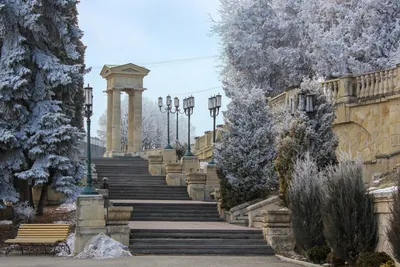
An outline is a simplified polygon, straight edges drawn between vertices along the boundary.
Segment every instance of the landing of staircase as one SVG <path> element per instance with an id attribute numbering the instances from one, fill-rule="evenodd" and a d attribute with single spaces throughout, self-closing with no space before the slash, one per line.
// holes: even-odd
<path id="1" fill-rule="evenodd" d="M 259 233 L 260 229 L 256 228 L 245 227 L 231 224 L 224 222 L 181 222 L 159 221 L 130 221 L 128 225 L 131 229 L 146 229 L 179 230 L 177 229 L 184 230 L 242 230 L 248 230 L 246 231 L 253 230 Z"/>

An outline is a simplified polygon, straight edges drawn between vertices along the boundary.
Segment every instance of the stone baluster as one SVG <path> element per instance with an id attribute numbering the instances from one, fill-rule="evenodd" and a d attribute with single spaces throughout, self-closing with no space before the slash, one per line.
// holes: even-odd
<path id="1" fill-rule="evenodd" d="M 372 74 L 375 78 L 375 82 L 374 95 L 379 95 L 380 93 L 380 87 L 379 89 L 380 85 L 379 87 L 380 81 L 380 77 L 378 72 L 377 72 L 373 74 Z"/>
<path id="2" fill-rule="evenodd" d="M 361 78 L 362 77 L 358 76 L 356 78 L 356 97 L 360 98 L 362 93 L 362 89 Z"/>
<path id="3" fill-rule="evenodd" d="M 362 92 L 361 97 L 365 97 L 366 95 L 366 78 L 364 75 L 360 77 L 361 81 L 361 90 Z"/>
<path id="4" fill-rule="evenodd" d="M 377 73 L 378 77 L 379 87 L 379 95 L 385 94 L 384 93 L 384 73 L 385 72 L 381 71 Z"/>
<path id="5" fill-rule="evenodd" d="M 334 96 L 333 98 L 335 102 L 336 102 L 338 98 L 337 89 L 337 84 L 338 83 L 335 82 L 331 83 L 331 84 L 333 92 L 333 96 Z"/>
<path id="6" fill-rule="evenodd" d="M 384 89 L 383 93 L 386 94 L 389 92 L 389 81 L 390 77 L 389 74 L 389 70 L 385 70 L 384 72 L 383 70 L 384 80 Z"/>
<path id="7" fill-rule="evenodd" d="M 392 69 L 388 71 L 389 75 L 388 73 L 388 92 L 391 93 L 393 92 L 394 86 L 393 80 L 394 76 L 394 72 L 393 69 Z"/>
<path id="8" fill-rule="evenodd" d="M 373 85 L 372 76 L 369 74 L 367 74 L 366 77 L 366 95 L 364 96 L 368 97 L 372 95 L 373 95 Z"/>

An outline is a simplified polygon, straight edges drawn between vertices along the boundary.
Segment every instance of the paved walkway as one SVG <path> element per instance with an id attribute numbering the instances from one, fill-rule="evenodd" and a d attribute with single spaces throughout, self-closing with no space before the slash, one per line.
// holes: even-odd
<path id="1" fill-rule="evenodd" d="M 274 256 L 262 257 L 243 257 L 235 256 L 231 257 L 221 256 L 138 256 L 118 259 L 96 260 L 88 260 L 66 259 L 43 256 L 10 256 L 6 257 L 0 257 L 0 267 L 56 267 L 108 267 L 112 266 L 125 267 L 189 267 L 246 267 L 250 266 L 261 267 L 299 267 L 299 265 L 283 262 Z"/>

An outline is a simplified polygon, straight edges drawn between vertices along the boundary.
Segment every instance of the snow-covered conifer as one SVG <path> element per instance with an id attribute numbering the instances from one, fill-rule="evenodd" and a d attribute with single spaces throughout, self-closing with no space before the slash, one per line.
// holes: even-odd
<path id="1" fill-rule="evenodd" d="M 233 203 L 224 203 L 228 206 L 233 206 L 247 201 L 266 196 L 270 192 L 276 188 L 277 182 L 274 170 L 274 166 L 273 162 L 275 155 L 273 124 L 273 118 L 270 109 L 267 104 L 263 91 L 254 87 L 251 91 L 237 91 L 228 106 L 228 110 L 224 114 L 225 122 L 227 126 L 225 130 L 221 130 L 221 134 L 219 142 L 215 145 L 214 154 L 216 164 L 227 184 L 231 189 L 228 193 L 236 194 L 233 198 L 223 196 L 224 201 L 231 199 Z"/>
<path id="2" fill-rule="evenodd" d="M 56 191 L 63 193 L 68 197 L 74 197 L 78 189 L 77 184 L 82 177 L 83 169 L 78 156 L 78 143 L 82 138 L 83 76 L 84 69 L 83 60 L 84 47 L 80 41 L 82 34 L 77 24 L 77 0 L 37 0 L 33 1 L 13 0 L 3 0 L 0 6 L 0 114 L 0 183 L 9 185 L 0 187 L 0 198 L 15 202 L 18 196 L 12 187 L 13 179 L 18 178 L 27 181 L 31 184 L 42 184 L 49 185 Z"/>

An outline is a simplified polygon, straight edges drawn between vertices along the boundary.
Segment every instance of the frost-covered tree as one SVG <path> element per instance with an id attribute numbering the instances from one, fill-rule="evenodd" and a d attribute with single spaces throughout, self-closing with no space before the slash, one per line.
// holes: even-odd
<path id="1" fill-rule="evenodd" d="M 338 145 L 338 139 L 332 129 L 332 125 L 335 118 L 334 105 L 327 101 L 327 96 L 323 93 L 320 81 L 306 79 L 301 85 L 300 89 L 293 100 L 296 107 L 294 117 L 290 127 L 282 131 L 279 138 L 277 149 L 277 156 L 275 161 L 275 165 L 277 170 L 280 184 L 280 191 L 282 199 L 286 204 L 287 198 L 287 188 L 292 177 L 294 163 L 298 158 L 304 156 L 308 150 L 312 158 L 316 161 L 317 165 L 320 169 L 337 162 L 336 155 L 336 149 Z M 307 113 L 298 109 L 299 104 L 296 100 L 298 94 L 314 94 L 314 111 L 311 113 Z M 301 105 L 305 105 L 304 101 Z"/>
<path id="2" fill-rule="evenodd" d="M 255 87 L 260 88 L 270 93 L 280 91 L 289 86 L 299 84 L 304 76 L 308 75 L 310 67 L 301 44 L 302 33 L 298 23 L 295 19 L 298 12 L 292 3 L 288 3 L 284 6 L 282 5 L 284 1 L 275 7 L 271 0 L 221 0 L 220 11 L 221 20 L 214 24 L 213 31 L 220 37 L 222 45 L 222 73 L 226 94 L 230 97 L 229 87 L 237 90 L 248 89 Z"/>
<path id="3" fill-rule="evenodd" d="M 143 146 L 147 149 L 165 147 L 167 142 L 167 133 L 166 114 L 161 113 L 157 103 L 143 96 L 142 113 L 142 140 Z M 126 97 L 122 100 L 121 107 L 121 147 L 123 151 L 126 151 L 128 144 L 128 97 Z M 178 125 L 179 139 L 182 144 L 187 142 L 187 117 L 180 115 Z M 107 111 L 104 111 L 99 120 L 99 128 L 97 132 L 100 139 L 106 141 L 107 129 L 106 130 Z M 176 136 L 176 114 L 170 114 L 170 137 L 171 145 L 175 144 Z M 195 126 L 191 123 L 191 141 L 194 141 L 195 131 Z"/>
<path id="4" fill-rule="evenodd" d="M 328 1 L 310 0 L 303 2 L 302 12 L 301 16 L 306 23 L 307 28 L 307 35 L 313 40 L 310 44 L 308 53 L 313 63 L 313 68 L 315 72 L 326 77 L 339 76 L 345 73 L 352 73 L 357 74 L 384 68 L 392 67 L 399 62 L 400 56 L 400 2 L 397 0 L 388 0 L 382 1 L 364 0 Z"/>
<path id="5" fill-rule="evenodd" d="M 325 244 L 325 239 L 323 235 L 323 226 L 320 208 L 321 208 L 321 194 L 320 190 L 322 183 L 319 173 L 318 166 L 307 151 L 304 157 L 297 160 L 294 165 L 292 179 L 288 189 L 288 207 L 291 212 L 291 221 L 292 227 L 296 241 L 296 245 L 304 252 L 306 252 L 314 246 L 321 246 Z"/>
<path id="6" fill-rule="evenodd" d="M 222 196 L 226 208 L 248 201 L 265 196 L 270 192 L 275 189 L 277 185 L 273 162 L 275 155 L 273 124 L 273 117 L 262 90 L 255 88 L 249 92 L 237 91 L 228 106 L 228 110 L 224 113 L 224 117 L 226 125 L 226 130 L 221 129 L 221 134 L 220 139 L 214 149 L 214 155 L 215 161 L 226 186 L 231 190 L 224 190 L 231 196 L 225 195 Z"/>
<path id="7" fill-rule="evenodd" d="M 312 77 L 321 76 L 325 78 L 342 75 L 348 73 L 360 73 L 393 66 L 400 61 L 400 2 L 396 0 L 377 1 L 373 0 L 346 0 L 342 1 L 302 0 L 220 0 L 220 20 L 214 23 L 213 31 L 221 40 L 221 72 L 227 97 L 230 97 L 229 87 L 239 89 L 257 87 L 271 94 L 281 92 L 288 87 L 299 85 L 304 77 Z"/>
<path id="8" fill-rule="evenodd" d="M 332 249 L 336 256 L 346 261 L 351 265 L 355 264 L 359 255 L 362 253 L 374 251 L 378 240 L 378 227 L 376 215 L 374 213 L 374 198 L 371 194 L 367 194 L 367 190 L 365 186 L 362 173 L 362 163 L 358 161 L 349 161 L 342 161 L 336 166 L 329 167 L 325 172 L 325 177 L 322 188 L 322 206 L 321 210 L 324 230 L 324 235 L 328 244 Z"/>
<path id="9" fill-rule="evenodd" d="M 2 0 L 0 4 L 0 142 L 0 185 L 0 199 L 13 202 L 18 201 L 18 195 L 13 187 L 14 179 L 18 178 L 31 185 L 44 184 L 38 212 L 42 212 L 46 188 L 49 184 L 55 191 L 63 193 L 67 197 L 74 197 L 78 191 L 77 185 L 83 174 L 83 169 L 78 157 L 79 153 L 78 143 L 82 137 L 83 76 L 84 70 L 83 60 L 84 48 L 81 41 L 82 33 L 77 24 L 77 0 L 35 0 L 31 1 L 15 0 Z"/>

